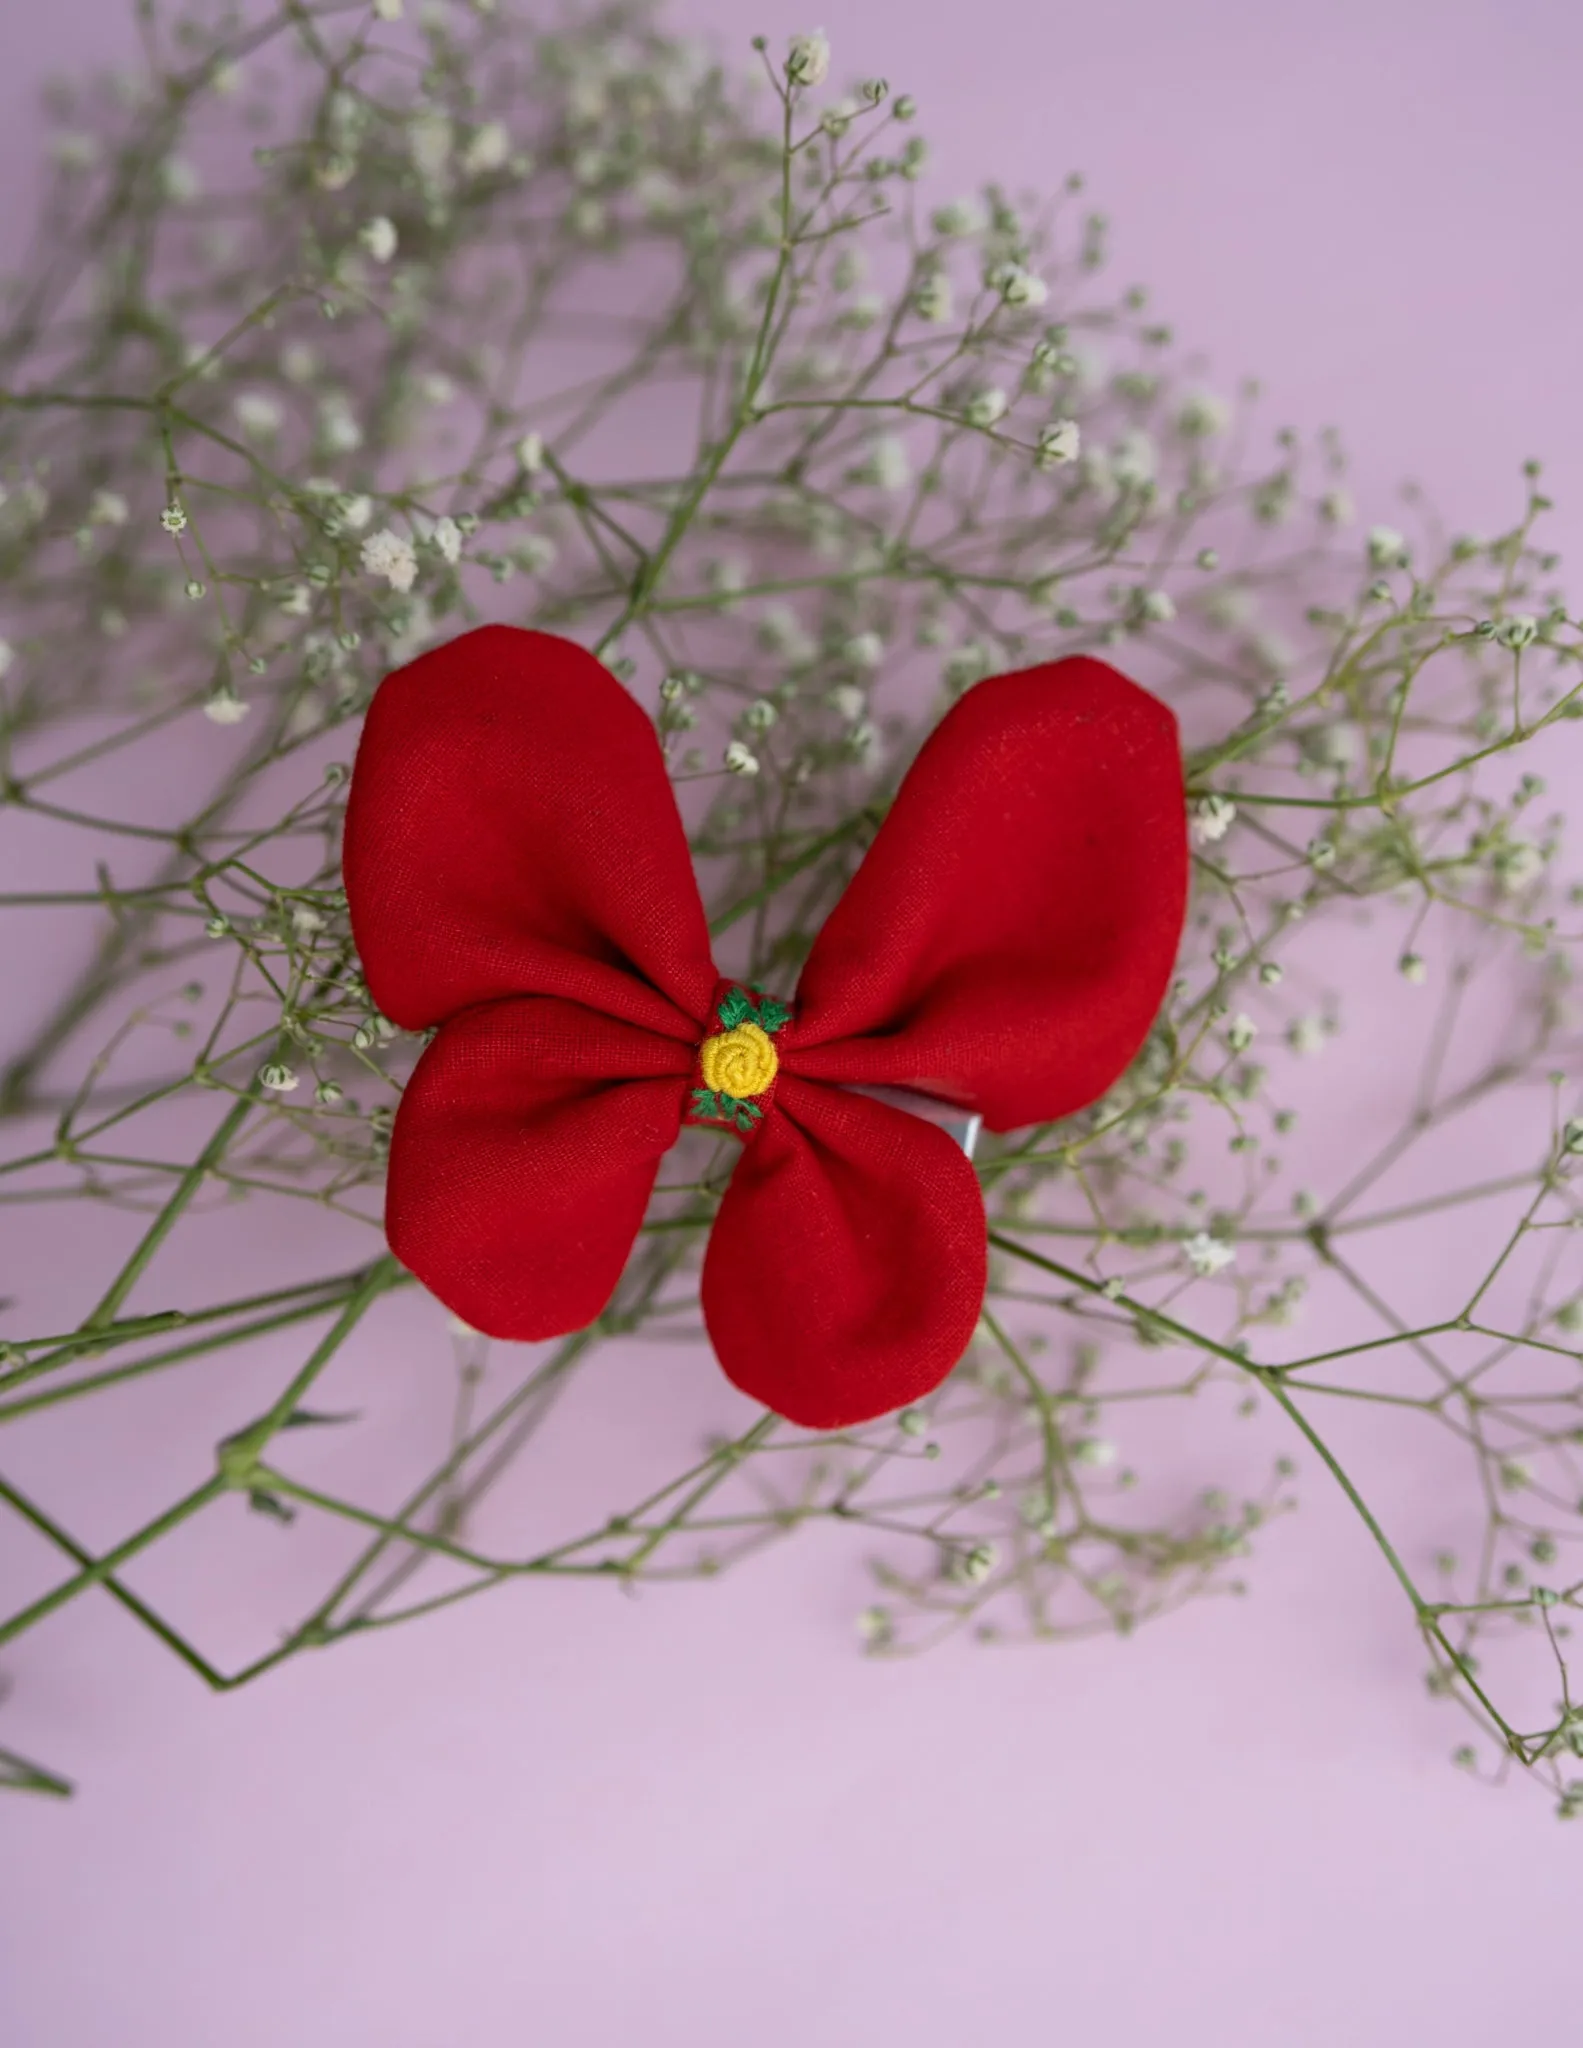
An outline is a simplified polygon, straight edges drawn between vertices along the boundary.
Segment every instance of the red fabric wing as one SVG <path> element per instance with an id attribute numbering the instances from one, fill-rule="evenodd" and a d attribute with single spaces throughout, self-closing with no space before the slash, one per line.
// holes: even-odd
<path id="1" fill-rule="evenodd" d="M 860 868 L 816 940 L 799 984 L 797 1014 L 781 1051 L 789 1070 L 827 1082 L 908 1085 L 978 1110 L 996 1131 L 1067 1115 L 1101 1096 L 1140 1049 L 1169 983 L 1184 917 L 1188 868 L 1184 794 L 1176 723 L 1169 709 L 1102 662 L 1076 657 L 980 682 L 949 713 L 922 748 Z"/>
<path id="2" fill-rule="evenodd" d="M 472 1004 L 514 994 L 565 997 L 675 1038 L 697 1041 L 715 983 L 706 924 L 682 827 L 651 721 L 592 654 L 554 635 L 489 625 L 434 650 L 386 678 L 372 700 L 351 781 L 343 872 L 355 939 L 371 993 L 382 1011 L 405 1028 L 424 1028 Z"/>
<path id="3" fill-rule="evenodd" d="M 929 1122 L 862 1096 L 802 1082 L 783 1071 L 772 1113 L 737 1165 L 710 1235 L 702 1277 L 703 1314 L 720 1364 L 739 1389 L 801 1426 L 829 1430 L 863 1423 L 931 1392 L 957 1364 L 973 1336 L 986 1284 L 986 1229 L 978 1178 L 956 1143 Z"/>
<path id="4" fill-rule="evenodd" d="M 529 999 L 482 1005 L 449 1021 L 418 1061 L 393 1125 L 385 1222 L 392 1251 L 446 1306 L 489 1336 L 530 1342 L 580 1329 L 605 1309 L 642 1222 L 661 1156 L 676 1141 L 691 1050 L 683 1044 L 558 1000 Z"/>

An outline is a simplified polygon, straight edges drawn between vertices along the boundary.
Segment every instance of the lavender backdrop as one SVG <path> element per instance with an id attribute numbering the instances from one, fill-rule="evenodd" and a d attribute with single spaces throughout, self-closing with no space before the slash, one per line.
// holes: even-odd
<path id="1" fill-rule="evenodd" d="M 848 1623 L 863 1595 L 853 1559 L 815 1536 L 721 1584 L 625 1597 L 547 1583 L 287 1668 L 261 1688 L 215 1703 L 106 1603 L 80 1601 L 16 1655 L 5 1740 L 69 1768 L 85 1788 L 71 1808 L 13 1799 L 0 1812 L 0 2038 L 11 2048 L 558 2048 L 946 2044 L 1035 2028 L 1124 2047 L 1162 2039 L 1227 2048 L 1387 2048 L 1560 2038 L 1572 2007 L 1581 1842 L 1527 1797 L 1484 1795 L 1444 1764 L 1459 1727 L 1423 1699 L 1406 1619 L 1376 1553 L 1313 1476 L 1301 1516 L 1270 1533 L 1246 1603 L 1205 1604 L 1129 1643 L 1010 1655 L 953 1647 L 915 1665 L 861 1661 Z M 1569 0 L 1122 1 L 1062 8 L 989 0 L 963 10 L 849 0 L 824 9 L 840 75 L 881 72 L 920 100 L 942 198 L 986 175 L 1047 186 L 1077 166 L 1114 222 L 1117 259 L 1226 381 L 1257 370 L 1297 426 L 1344 425 L 1366 514 L 1391 519 L 1397 479 L 1418 476 L 1453 522 L 1488 528 L 1516 506 L 1520 459 L 1543 454 L 1565 554 L 1583 506 L 1575 213 L 1583 17 Z M 0 244 L 16 246 L 28 207 L 35 87 L 54 68 L 131 49 L 130 0 L 0 7 Z M 123 1439 L 55 1457 L 56 1482 L 113 1527 L 158 1445 Z M 780 0 L 678 0 L 677 19 L 734 44 L 811 25 Z M 223 1637 L 244 1616 L 200 1573 L 185 1605 Z"/>

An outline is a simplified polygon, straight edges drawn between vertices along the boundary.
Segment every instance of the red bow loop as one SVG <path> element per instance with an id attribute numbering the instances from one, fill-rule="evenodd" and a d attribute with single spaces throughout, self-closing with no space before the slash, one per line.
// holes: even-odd
<path id="1" fill-rule="evenodd" d="M 1184 801 L 1175 721 L 1168 709 L 1106 664 L 1081 656 L 984 681 L 968 691 L 927 740 L 852 881 L 817 937 L 797 989 L 796 1071 L 828 1082 L 906 1085 L 977 1110 L 995 1131 L 1067 1116 L 1103 1095 L 1137 1053 L 1157 1013 L 1175 958 L 1185 910 L 1188 870 Z"/>
<path id="2" fill-rule="evenodd" d="M 406 1029 L 427 1028 L 473 1003 L 522 994 L 563 997 L 690 1043 L 696 1040 L 715 981 L 707 928 L 684 833 L 652 723 L 604 666 L 579 646 L 545 633 L 488 625 L 427 653 L 384 679 L 369 709 L 351 786 L 345 832 L 344 879 L 365 979 L 380 1010 Z"/>

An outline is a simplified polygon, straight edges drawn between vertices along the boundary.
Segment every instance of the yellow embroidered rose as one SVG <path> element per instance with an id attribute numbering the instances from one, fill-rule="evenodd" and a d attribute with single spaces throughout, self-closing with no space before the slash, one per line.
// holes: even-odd
<path id="1" fill-rule="evenodd" d="M 771 1086 L 778 1069 L 778 1057 L 770 1036 L 756 1023 L 746 1022 L 704 1040 L 699 1053 L 704 1082 L 709 1089 L 742 1100 L 761 1094 Z"/>

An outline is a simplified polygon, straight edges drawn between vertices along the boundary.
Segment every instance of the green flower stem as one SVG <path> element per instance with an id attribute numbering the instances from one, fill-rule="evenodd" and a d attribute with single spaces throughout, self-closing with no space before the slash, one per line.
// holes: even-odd
<path id="1" fill-rule="evenodd" d="M 71 1797 L 75 1789 L 70 1781 L 56 1774 L 8 1749 L 0 1748 L 0 1789 L 30 1792 L 61 1798 Z"/>
<path id="2" fill-rule="evenodd" d="M 137 1247 L 83 1325 L 86 1332 L 102 1331 L 112 1324 L 119 1309 L 155 1257 L 215 1164 L 223 1157 L 255 1108 L 256 1096 L 251 1090 L 231 1107 L 191 1166 L 187 1169 Z"/>
<path id="3" fill-rule="evenodd" d="M 1147 1318 L 1182 1341 L 1213 1353 L 1246 1374 L 1269 1393 L 1322 1461 L 1370 1535 L 1408 1599 L 1420 1628 L 1431 1638 L 1490 1717 L 1514 1755 L 1531 1762 L 1524 1741 L 1484 1693 L 1442 1631 L 1433 1604 L 1425 1599 L 1383 1528 L 1329 1446 L 1293 1400 L 1281 1373 L 1263 1368 L 1227 1346 L 1122 1293 L 1105 1296 L 1098 1280 L 1032 1252 L 1001 1232 L 991 1230 L 990 1242 L 998 1249 L 1049 1272 L 1089 1294 L 1114 1301 L 1118 1309 Z"/>

